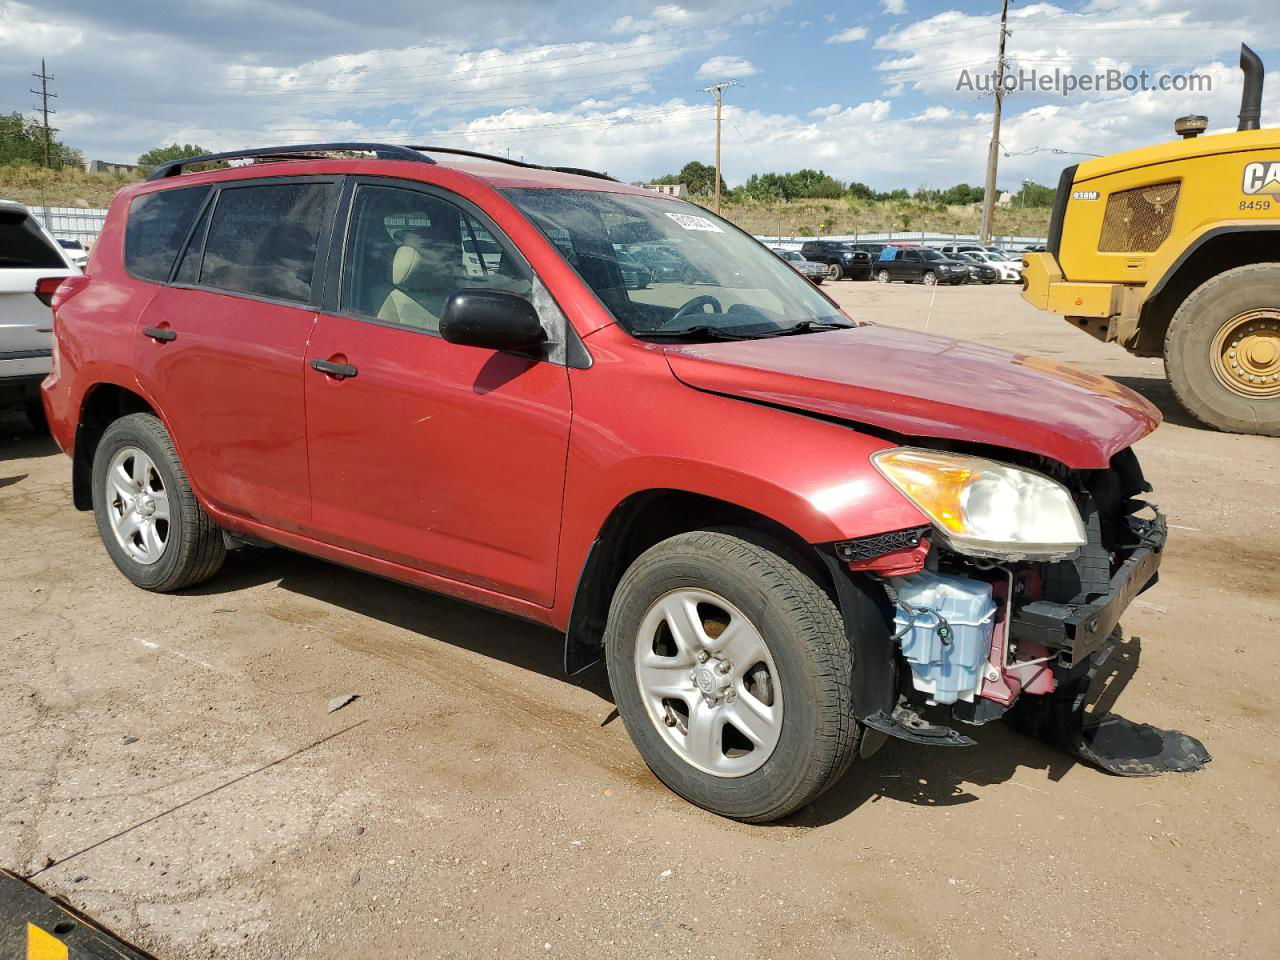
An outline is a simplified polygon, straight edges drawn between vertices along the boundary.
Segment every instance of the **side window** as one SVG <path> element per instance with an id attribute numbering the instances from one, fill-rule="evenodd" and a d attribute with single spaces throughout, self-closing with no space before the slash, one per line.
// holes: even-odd
<path id="1" fill-rule="evenodd" d="M 356 189 L 345 251 L 342 288 L 342 309 L 349 313 L 429 331 L 438 331 L 445 304 L 456 291 L 473 288 L 500 289 L 530 297 L 532 282 L 503 246 L 478 220 L 453 204 L 426 193 L 392 187 L 361 185 Z"/>
<path id="2" fill-rule="evenodd" d="M 902 253 L 902 258 L 907 261 L 914 262 L 918 262 L 921 260 L 921 256 L 917 251 L 911 250 L 907 250 Z"/>
<path id="3" fill-rule="evenodd" d="M 335 190 L 332 184 L 299 182 L 224 188 L 216 199 L 199 274 L 199 284 L 220 289 L 304 303 L 310 301 L 319 239 L 327 203 Z"/>
<path id="4" fill-rule="evenodd" d="M 210 187 L 191 187 L 145 194 L 131 200 L 125 232 L 124 264 L 129 273 L 144 280 L 166 283 L 175 259 L 193 221 L 209 192 Z"/>

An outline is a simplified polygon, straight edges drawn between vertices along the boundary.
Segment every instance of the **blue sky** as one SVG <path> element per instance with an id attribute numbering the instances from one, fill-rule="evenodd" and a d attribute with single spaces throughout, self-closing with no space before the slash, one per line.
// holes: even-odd
<path id="1" fill-rule="evenodd" d="M 29 74 L 48 58 L 63 139 L 97 159 L 130 160 L 152 145 L 194 141 L 212 149 L 345 138 L 450 144 L 547 162 L 600 168 L 628 180 L 650 178 L 714 156 L 713 100 L 700 88 L 716 80 L 739 80 L 725 95 L 724 160 L 726 179 L 737 184 L 754 172 L 815 167 L 883 189 L 980 182 L 990 133 L 991 97 L 955 87 L 962 71 L 988 72 L 995 63 L 998 0 L 875 0 L 835 3 L 818 0 L 686 0 L 664 3 L 498 0 L 476 3 L 400 0 L 361 4 L 345 0 L 54 1 L 38 5 L 0 0 L 0 110 L 30 109 Z M 1007 98 L 1000 183 L 1014 190 L 1023 178 L 1053 184 L 1058 169 L 1087 153 L 1102 154 L 1171 138 L 1172 118 L 1189 111 L 1208 114 L 1212 129 L 1233 129 L 1239 100 L 1238 45 L 1243 39 L 1280 67 L 1280 38 L 1273 0 L 1060 0 L 1011 4 L 1008 57 L 1027 70 L 1195 72 L 1208 76 L 1212 89 L 1195 93 L 1021 93 Z"/>

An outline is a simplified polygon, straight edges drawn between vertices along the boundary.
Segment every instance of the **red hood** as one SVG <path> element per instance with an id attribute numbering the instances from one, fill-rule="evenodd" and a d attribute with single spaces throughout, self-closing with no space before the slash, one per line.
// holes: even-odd
<path id="1" fill-rule="evenodd" d="M 1158 410 L 1138 394 L 1105 378 L 1036 356 L 1013 354 L 979 344 L 865 324 L 855 329 L 758 340 L 667 347 L 667 357 L 675 377 L 695 388 L 862 423 L 905 435 L 982 443 L 1041 454 L 1078 469 L 1107 468 L 1111 456 L 1153 430 L 1161 422 Z"/>

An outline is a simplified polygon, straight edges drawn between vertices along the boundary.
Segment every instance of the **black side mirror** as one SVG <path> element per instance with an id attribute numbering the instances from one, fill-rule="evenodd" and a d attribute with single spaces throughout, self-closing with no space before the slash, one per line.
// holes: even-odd
<path id="1" fill-rule="evenodd" d="M 518 295 L 498 290 L 473 289 L 455 292 L 446 303 L 440 322 L 440 333 L 447 342 L 496 350 L 532 354 L 540 353 L 546 336 L 536 311 L 530 301 Z"/>

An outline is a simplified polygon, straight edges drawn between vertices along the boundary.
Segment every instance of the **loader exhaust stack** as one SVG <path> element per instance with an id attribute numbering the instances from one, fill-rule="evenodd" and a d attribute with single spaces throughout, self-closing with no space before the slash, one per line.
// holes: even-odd
<path id="1" fill-rule="evenodd" d="M 1238 131 L 1255 130 L 1260 128 L 1261 103 L 1264 75 L 1264 66 L 1257 54 L 1246 44 L 1241 43 L 1240 66 L 1244 76 Z"/>

